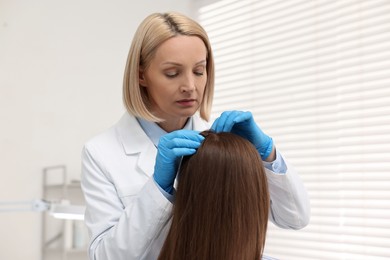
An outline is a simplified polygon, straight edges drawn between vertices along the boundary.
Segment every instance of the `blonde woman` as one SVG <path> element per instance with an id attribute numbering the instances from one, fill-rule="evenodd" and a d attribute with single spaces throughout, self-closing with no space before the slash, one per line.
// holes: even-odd
<path id="1" fill-rule="evenodd" d="M 194 154 L 204 139 L 199 132 L 210 128 L 209 118 L 214 88 L 214 64 L 212 50 L 206 33 L 200 25 L 186 16 L 175 13 L 155 13 L 145 18 L 136 32 L 130 49 L 124 75 L 123 98 L 127 111 L 115 126 L 86 142 L 82 155 L 82 186 L 87 206 L 85 220 L 91 236 L 89 251 L 90 259 L 103 260 L 157 259 L 168 230 L 174 196 L 174 183 L 180 157 Z M 309 222 L 309 205 L 306 192 L 297 174 L 276 150 L 270 137 L 264 134 L 254 121 L 250 112 L 233 111 L 223 113 L 214 123 L 212 127 L 216 132 L 225 131 L 240 135 L 254 144 L 263 159 L 267 172 L 271 203 L 269 219 L 282 228 L 300 229 Z"/>

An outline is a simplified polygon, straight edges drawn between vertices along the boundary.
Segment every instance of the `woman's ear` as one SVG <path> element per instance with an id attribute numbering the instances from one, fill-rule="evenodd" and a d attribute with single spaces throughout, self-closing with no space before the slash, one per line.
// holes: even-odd
<path id="1" fill-rule="evenodd" d="M 145 77 L 144 70 L 140 68 L 139 71 L 139 84 L 143 87 L 147 87 L 147 83 Z"/>

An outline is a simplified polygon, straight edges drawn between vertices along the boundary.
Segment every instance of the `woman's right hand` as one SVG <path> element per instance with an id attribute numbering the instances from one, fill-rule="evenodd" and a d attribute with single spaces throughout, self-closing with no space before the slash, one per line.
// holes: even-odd
<path id="1" fill-rule="evenodd" d="M 180 161 L 181 157 L 194 154 L 196 150 L 201 144 L 204 139 L 204 137 L 198 133 L 200 132 L 189 130 L 178 130 L 167 134 L 161 137 L 157 149 L 158 149 L 156 159 L 154 170 L 154 179 L 156 182 L 162 189 L 171 194 L 173 193 L 173 186 L 176 175 Z"/>

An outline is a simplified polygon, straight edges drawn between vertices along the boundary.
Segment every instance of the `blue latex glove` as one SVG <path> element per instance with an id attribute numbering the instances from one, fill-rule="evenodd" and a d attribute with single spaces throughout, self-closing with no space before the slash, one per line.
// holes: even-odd
<path id="1" fill-rule="evenodd" d="M 227 111 L 222 113 L 220 117 L 215 120 L 211 128 L 214 132 L 230 132 L 238 135 L 250 141 L 256 148 L 261 156 L 262 160 L 265 160 L 271 154 L 273 146 L 273 142 L 272 138 L 266 135 L 258 126 L 254 120 L 251 112 L 235 111 Z"/>
<path id="2" fill-rule="evenodd" d="M 173 193 L 173 186 L 176 175 L 180 161 L 181 157 L 194 154 L 196 150 L 201 144 L 204 139 L 204 137 L 198 133 L 200 132 L 189 130 L 177 130 L 165 135 L 160 138 L 159 143 L 157 149 L 158 149 L 156 159 L 154 170 L 154 179 L 156 182 L 162 189 L 171 194 Z"/>

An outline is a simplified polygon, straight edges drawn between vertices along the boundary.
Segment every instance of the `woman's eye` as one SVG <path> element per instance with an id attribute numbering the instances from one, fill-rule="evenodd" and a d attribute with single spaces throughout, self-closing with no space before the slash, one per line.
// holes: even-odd
<path id="1" fill-rule="evenodd" d="M 177 76 L 179 74 L 176 72 L 173 72 L 169 73 L 164 74 L 169 78 L 173 78 Z"/>
<path id="2" fill-rule="evenodd" d="M 206 70 L 205 66 L 198 66 L 193 69 L 193 73 L 197 76 L 203 76 Z"/>

